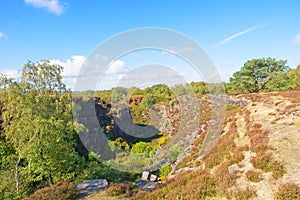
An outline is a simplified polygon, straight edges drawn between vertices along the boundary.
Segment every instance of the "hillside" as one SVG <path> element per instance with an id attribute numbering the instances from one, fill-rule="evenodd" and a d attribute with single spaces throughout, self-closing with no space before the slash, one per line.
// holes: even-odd
<path id="1" fill-rule="evenodd" d="M 257 199 L 300 199 L 300 145 L 300 90 L 291 91 L 253 94 L 232 95 L 228 97 L 223 97 L 227 107 L 225 121 L 221 135 L 212 150 L 205 156 L 201 150 L 209 122 L 209 116 L 201 116 L 199 124 L 202 128 L 176 162 L 172 164 L 172 171 L 165 180 L 161 181 L 151 193 L 122 184 L 112 184 L 107 191 L 101 191 L 84 199 L 122 199 L 126 198 L 131 199 Z M 201 110 L 207 109 L 209 104 L 201 104 Z M 203 103 L 203 97 L 199 98 Z"/>
<path id="2" fill-rule="evenodd" d="M 244 94 L 235 96 L 234 98 L 248 100 L 247 106 L 227 107 L 226 120 L 222 133 L 216 145 L 210 153 L 202 159 L 198 153 L 202 143 L 201 138 L 195 140 L 189 153 L 176 164 L 175 168 L 167 180 L 151 193 L 140 192 L 132 199 L 145 199 L 145 197 L 151 199 L 277 199 L 300 199 L 300 193 L 299 189 L 300 179 L 300 148 L 299 144 L 300 140 L 300 90 L 292 91 L 255 94 Z"/>

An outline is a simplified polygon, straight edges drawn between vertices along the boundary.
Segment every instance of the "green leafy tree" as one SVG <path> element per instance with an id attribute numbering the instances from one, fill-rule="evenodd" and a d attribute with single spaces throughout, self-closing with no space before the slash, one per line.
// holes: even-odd
<path id="1" fill-rule="evenodd" d="M 296 69 L 291 69 L 288 73 L 288 74 L 291 79 L 291 85 L 293 89 L 300 88 L 300 65 L 298 65 Z"/>
<path id="2" fill-rule="evenodd" d="M 246 62 L 240 71 L 235 72 L 229 83 L 226 88 L 230 91 L 248 92 L 252 93 L 253 92 L 268 91 L 279 90 L 283 90 L 287 88 L 286 84 L 288 84 L 288 77 L 286 74 L 289 68 L 286 64 L 287 61 L 283 60 L 277 60 L 273 58 L 263 58 L 259 59 L 253 59 Z M 280 82 L 284 82 L 285 85 L 279 84 Z M 277 84 L 272 84 L 270 83 L 279 83 Z"/>
<path id="3" fill-rule="evenodd" d="M 128 93 L 126 88 L 121 87 L 117 87 L 115 88 L 114 88 L 110 91 L 112 91 L 111 96 L 111 100 L 117 101 L 121 101 L 125 99 L 126 98 Z"/>
<path id="4" fill-rule="evenodd" d="M 28 62 L 23 69 L 20 81 L 9 81 L 6 91 L 3 116 L 4 120 L 4 131 L 6 140 L 13 146 L 15 152 L 14 165 L 14 170 L 15 190 L 17 194 L 21 192 L 19 188 L 24 188 L 23 184 L 38 184 L 47 180 L 51 186 L 54 182 L 65 180 L 72 180 L 75 175 L 75 166 L 79 158 L 75 150 L 74 134 L 75 134 L 71 112 L 71 93 L 67 91 L 60 75 L 62 67 L 58 65 L 51 65 L 49 61 L 44 60 L 36 63 Z M 28 187 L 23 190 L 28 190 L 33 189 Z M 7 80 L 2 79 L 2 82 L 7 81 Z"/>
<path id="5" fill-rule="evenodd" d="M 190 84 L 192 88 L 196 94 L 205 94 L 209 93 L 209 91 L 208 84 L 204 82 L 191 82 Z"/>
<path id="6" fill-rule="evenodd" d="M 141 107 L 144 108 L 150 108 L 157 103 L 157 98 L 153 95 L 148 95 L 144 97 L 140 104 Z"/>

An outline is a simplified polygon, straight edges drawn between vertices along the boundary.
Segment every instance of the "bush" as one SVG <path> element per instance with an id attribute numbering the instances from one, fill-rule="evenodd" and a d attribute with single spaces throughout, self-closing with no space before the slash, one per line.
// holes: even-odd
<path id="1" fill-rule="evenodd" d="M 38 190 L 33 194 L 27 198 L 24 199 L 27 200 L 51 200 L 55 199 L 66 200 L 74 199 L 76 195 L 75 188 L 73 184 L 74 183 L 66 182 L 59 182 L 49 187 L 48 187 Z"/>
<path id="2" fill-rule="evenodd" d="M 249 188 L 244 189 L 246 190 L 242 190 L 240 189 L 234 192 L 232 193 L 234 194 L 230 194 L 230 198 L 227 199 L 231 199 L 246 200 L 251 199 L 256 196 L 257 196 L 256 192 Z"/>
<path id="3" fill-rule="evenodd" d="M 181 147 L 177 144 L 173 146 L 169 149 L 169 158 L 171 163 L 175 162 L 180 155 L 181 155 L 184 150 L 184 147 Z"/>
<path id="4" fill-rule="evenodd" d="M 138 154 L 150 155 L 150 153 L 152 150 L 152 148 L 148 143 L 144 142 L 139 142 L 134 145 L 133 146 L 131 150 L 131 152 Z"/>
<path id="5" fill-rule="evenodd" d="M 280 186 L 275 196 L 275 199 L 278 200 L 299 200 L 300 198 L 300 186 L 299 186 L 294 183 L 290 182 L 285 184 L 284 184 Z"/>
<path id="6" fill-rule="evenodd" d="M 161 180 L 164 180 L 168 174 L 172 171 L 172 168 L 170 164 L 168 163 L 167 163 L 163 165 L 162 166 L 159 170 L 159 172 Z"/>
<path id="7" fill-rule="evenodd" d="M 261 182 L 259 181 L 263 180 L 262 175 L 262 173 L 257 171 L 251 170 L 250 170 L 246 172 L 246 176 L 249 181 L 256 182 Z"/>
<path id="8" fill-rule="evenodd" d="M 148 109 L 150 108 L 157 103 L 157 100 L 155 96 L 151 95 L 148 95 L 144 97 L 140 104 L 141 107 L 144 108 L 148 108 Z"/>
<path id="9" fill-rule="evenodd" d="M 130 190 L 133 189 L 132 183 L 128 182 L 123 182 L 125 183 L 111 183 L 109 187 L 106 191 L 106 193 L 110 196 L 116 196 L 125 195 L 126 197 L 130 197 Z"/>
<path id="10" fill-rule="evenodd" d="M 272 172 L 272 176 L 276 179 L 283 176 L 286 172 L 286 170 L 283 164 L 278 161 L 277 161 L 272 158 L 270 153 L 259 153 L 261 154 L 257 154 L 257 156 L 252 158 L 251 161 L 253 164 L 253 166 L 264 171 L 265 172 Z"/>

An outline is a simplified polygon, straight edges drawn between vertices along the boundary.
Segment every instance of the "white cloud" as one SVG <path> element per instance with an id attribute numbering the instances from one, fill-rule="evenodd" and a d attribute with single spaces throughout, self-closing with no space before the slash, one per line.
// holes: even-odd
<path id="1" fill-rule="evenodd" d="M 230 36 L 215 44 L 208 48 L 207 50 L 213 49 L 223 45 L 238 37 L 239 37 L 253 31 L 259 28 L 265 27 L 267 25 L 264 23 L 260 24 L 259 24 L 251 27 L 243 31 L 241 31 Z"/>
<path id="2" fill-rule="evenodd" d="M 109 65 L 109 67 L 105 73 L 105 74 L 109 75 L 116 74 L 123 74 L 127 72 L 128 72 L 128 68 L 126 66 L 125 62 L 121 60 L 117 60 L 115 61 Z"/>
<path id="3" fill-rule="evenodd" d="M 295 45 L 300 45 L 300 33 L 296 35 L 293 42 Z"/>
<path id="4" fill-rule="evenodd" d="M 3 32 L 0 32 L 0 40 L 2 38 L 7 39 L 6 33 L 5 35 Z"/>
<path id="5" fill-rule="evenodd" d="M 96 62 L 97 61 L 106 62 L 108 59 L 109 58 L 105 55 L 96 54 L 94 58 Z"/>
<path id="6" fill-rule="evenodd" d="M 64 7 L 59 0 L 24 0 L 26 4 L 31 5 L 37 8 L 43 8 L 47 9 L 50 13 L 53 13 L 57 15 L 61 15 L 63 13 Z"/>
<path id="7" fill-rule="evenodd" d="M 0 72 L 0 74 L 2 74 L 8 77 L 8 78 L 19 79 L 21 76 L 21 72 L 22 71 L 18 70 L 4 69 L 4 70 Z"/>
<path id="8" fill-rule="evenodd" d="M 86 60 L 86 57 L 81 55 L 75 55 L 65 61 L 55 60 L 50 60 L 51 65 L 52 64 L 56 64 L 60 65 L 64 68 L 62 74 L 62 76 L 66 76 L 64 77 L 71 76 L 77 76 L 80 71 L 80 70 L 82 66 Z"/>

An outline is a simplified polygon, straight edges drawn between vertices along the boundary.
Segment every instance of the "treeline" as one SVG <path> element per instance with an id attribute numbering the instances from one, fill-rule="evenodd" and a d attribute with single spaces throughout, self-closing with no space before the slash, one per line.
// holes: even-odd
<path id="1" fill-rule="evenodd" d="M 182 95 L 189 94 L 197 94 L 220 93 L 242 93 L 265 92 L 280 91 L 300 88 L 300 65 L 293 69 L 286 65 L 287 60 L 277 60 L 274 58 L 262 58 L 258 59 L 254 59 L 247 61 L 239 71 L 235 72 L 228 82 L 219 83 L 193 82 L 186 84 L 178 84 L 171 87 L 163 84 L 154 85 L 154 86 L 143 89 L 135 87 L 129 88 L 117 87 L 110 90 L 98 91 L 94 93 L 93 91 L 86 91 L 83 93 L 94 95 L 100 97 L 105 100 L 121 101 L 131 96 L 138 95 L 142 95 L 147 96 L 151 95 L 155 97 L 157 102 L 164 102 Z"/>

